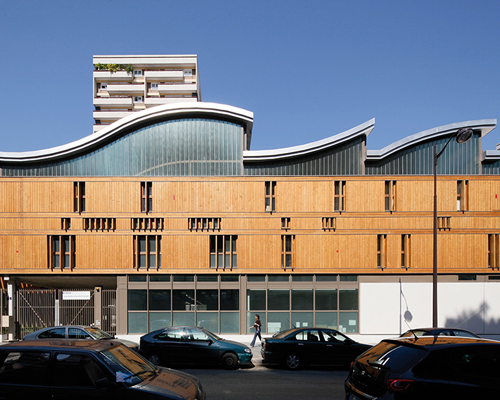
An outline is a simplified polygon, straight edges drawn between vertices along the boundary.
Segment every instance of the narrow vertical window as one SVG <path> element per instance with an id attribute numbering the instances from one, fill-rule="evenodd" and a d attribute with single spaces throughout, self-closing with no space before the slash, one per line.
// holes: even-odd
<path id="1" fill-rule="evenodd" d="M 377 235 L 377 267 L 382 269 L 387 267 L 387 235 L 383 234 L 379 235 Z"/>
<path id="2" fill-rule="evenodd" d="M 391 212 L 396 211 L 396 181 L 385 181 L 385 211 L 389 211 Z"/>
<path id="3" fill-rule="evenodd" d="M 76 256 L 76 251 L 75 236 L 71 235 L 63 235 L 59 236 L 48 236 L 48 252 L 49 256 L 48 261 L 48 265 L 50 269 L 68 269 L 72 270 L 75 268 Z"/>
<path id="4" fill-rule="evenodd" d="M 403 234 L 402 236 L 401 234 L 401 267 L 406 269 L 410 268 L 410 264 L 411 260 L 410 256 L 411 254 L 411 235 L 407 234 Z"/>
<path id="5" fill-rule="evenodd" d="M 152 212 L 152 182 L 141 182 L 141 212 L 146 212 L 144 213 Z"/>
<path id="6" fill-rule="evenodd" d="M 162 261 L 161 258 L 161 236 L 151 235 L 138 235 L 134 237 L 134 269 L 144 269 L 148 270 L 155 269 L 157 270 L 161 268 Z"/>
<path id="7" fill-rule="evenodd" d="M 74 212 L 79 212 L 77 213 L 85 212 L 85 182 L 74 182 Z"/>
<path id="8" fill-rule="evenodd" d="M 210 238 L 210 268 L 221 269 L 230 269 L 237 268 L 237 254 L 236 250 L 237 242 L 237 235 L 212 235 Z"/>
<path id="9" fill-rule="evenodd" d="M 488 267 L 494 269 L 500 269 L 500 239 L 499 241 L 500 235 L 498 234 L 488 234 Z"/>
<path id="10" fill-rule="evenodd" d="M 468 209 L 468 181 L 466 180 L 460 180 L 458 181 L 457 182 L 457 211 L 467 211 Z"/>
<path id="11" fill-rule="evenodd" d="M 265 211 L 270 213 L 275 211 L 276 210 L 275 206 L 276 200 L 276 181 L 266 181 L 265 184 Z"/>
<path id="12" fill-rule="evenodd" d="M 294 268 L 294 235 L 281 235 L 281 249 L 282 247 L 281 256 L 281 266 L 283 269 L 290 268 Z"/>
<path id="13" fill-rule="evenodd" d="M 283 217 L 285 218 L 281 218 L 281 229 L 284 230 L 289 230 L 291 226 L 291 218 L 289 217 Z"/>
<path id="14" fill-rule="evenodd" d="M 340 212 L 345 211 L 345 194 L 346 182 L 344 181 L 335 181 L 334 184 L 334 211 L 336 211 Z"/>

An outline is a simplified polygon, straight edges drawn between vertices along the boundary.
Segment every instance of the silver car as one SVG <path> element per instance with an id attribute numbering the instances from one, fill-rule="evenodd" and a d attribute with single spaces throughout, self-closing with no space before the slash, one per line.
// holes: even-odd
<path id="1" fill-rule="evenodd" d="M 118 339 L 96 327 L 76 325 L 72 325 L 68 326 L 63 326 L 49 327 L 35 331 L 24 336 L 22 340 L 51 339 L 82 339 L 105 340 L 112 340 L 121 343 L 134 350 L 138 350 L 138 344 L 128 340 Z"/>

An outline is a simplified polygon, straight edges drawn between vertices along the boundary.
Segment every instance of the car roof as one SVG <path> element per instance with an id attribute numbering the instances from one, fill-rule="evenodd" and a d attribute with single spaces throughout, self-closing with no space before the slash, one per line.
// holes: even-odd
<path id="1" fill-rule="evenodd" d="M 58 328 L 84 328 L 84 329 L 88 328 L 92 328 L 91 326 L 85 325 L 62 325 L 58 326 L 52 326 L 44 328 L 42 328 L 36 331 L 35 332 L 39 331 L 39 330 L 44 330 Z"/>
<path id="2" fill-rule="evenodd" d="M 454 336 L 422 336 L 417 338 L 409 337 L 383 340 L 383 342 L 412 346 L 417 346 L 430 349 L 434 347 L 451 346 L 458 346 L 474 344 L 487 345 L 500 345 L 499 341 L 486 339 Z"/>
<path id="3" fill-rule="evenodd" d="M 423 331 L 427 332 L 435 330 L 436 331 L 450 330 L 457 331 L 471 332 L 467 330 L 462 328 L 444 327 L 428 327 L 426 328 L 417 328 L 409 329 L 408 332 L 417 331 Z"/>
<path id="4" fill-rule="evenodd" d="M 71 349 L 82 349 L 96 351 L 102 351 L 121 344 L 112 340 L 103 340 L 73 339 L 39 339 L 37 340 L 26 340 L 10 343 L 0 346 L 0 350 L 6 348 L 27 348 L 39 350 L 53 350 L 62 349 L 66 350 Z"/>

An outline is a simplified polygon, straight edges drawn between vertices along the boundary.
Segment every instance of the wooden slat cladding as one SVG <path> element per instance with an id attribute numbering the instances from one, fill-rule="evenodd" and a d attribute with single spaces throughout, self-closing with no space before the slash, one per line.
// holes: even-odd
<path id="1" fill-rule="evenodd" d="M 134 235 L 156 235 L 161 237 L 161 268 L 148 273 L 216 273 L 210 266 L 210 236 L 236 237 L 237 266 L 229 273 L 281 273 L 282 235 L 293 235 L 294 273 L 425 273 L 432 272 L 433 180 L 431 176 L 363 176 L 359 177 L 301 177 L 173 178 L 168 179 L 136 177 L 122 178 L 0 178 L 0 265 L 2 273 L 134 273 Z M 500 233 L 500 176 L 438 176 L 438 217 L 451 221 L 451 227 L 438 232 L 438 264 L 441 271 L 448 273 L 488 273 L 488 236 Z M 48 237 L 74 235 L 76 246 L 76 262 L 73 271 L 50 271 L 47 261 L 49 256 Z M 265 181 L 276 182 L 275 211 L 265 212 Z M 74 210 L 74 182 L 83 182 L 85 186 L 85 210 Z M 145 212 L 141 211 L 141 182 L 151 182 L 152 207 Z M 377 268 L 377 235 L 385 235 L 387 259 L 384 269 Z M 466 209 L 457 208 L 457 181 L 467 181 Z M 393 209 L 385 211 L 386 181 L 391 182 L 395 201 Z M 190 222 L 217 221 L 221 229 L 190 229 Z M 342 188 L 344 210 L 336 208 L 335 181 Z M 134 220 L 146 226 L 154 222 L 155 228 L 132 229 Z M 412 246 L 402 267 L 402 256 L 408 251 L 401 246 Z M 110 227 L 102 227 L 102 221 L 112 221 Z M 326 230 L 325 221 L 335 225 Z M 85 229 L 85 220 L 93 224 Z"/>

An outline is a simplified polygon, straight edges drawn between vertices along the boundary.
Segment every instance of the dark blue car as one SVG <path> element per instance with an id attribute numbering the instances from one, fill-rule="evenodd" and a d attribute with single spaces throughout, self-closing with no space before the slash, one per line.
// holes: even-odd
<path id="1" fill-rule="evenodd" d="M 189 364 L 194 365 L 221 365 L 228 369 L 235 369 L 240 364 L 250 363 L 252 356 L 251 349 L 246 345 L 236 342 L 223 339 L 201 327 L 172 326 L 153 331 L 145 335 L 140 338 L 140 353 L 155 365 L 169 366 L 179 364 L 185 365 Z"/>

